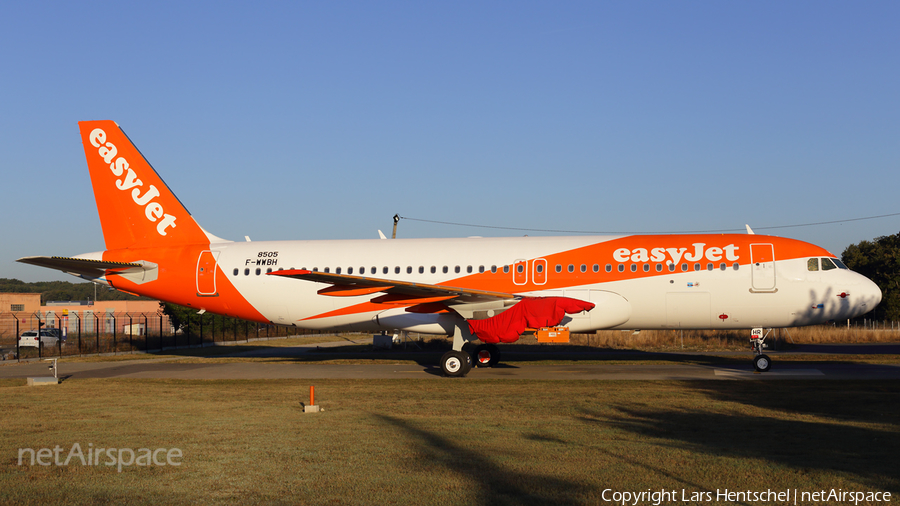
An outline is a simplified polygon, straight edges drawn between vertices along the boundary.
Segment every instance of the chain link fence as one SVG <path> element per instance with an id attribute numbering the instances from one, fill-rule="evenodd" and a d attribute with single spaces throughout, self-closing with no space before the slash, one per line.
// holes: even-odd
<path id="1" fill-rule="evenodd" d="M 252 339 L 279 337 L 304 333 L 295 329 L 272 325 L 267 325 L 211 314 L 193 314 L 176 329 L 169 316 L 160 311 L 153 313 L 131 313 L 87 310 L 80 313 L 43 311 L 30 313 L 0 313 L 0 356 L 5 360 L 141 352 L 155 352 L 171 349 L 206 346 L 226 342 L 248 342 Z M 35 336 L 39 328 L 41 332 L 40 345 L 35 347 L 36 339 L 21 337 L 26 331 Z"/>

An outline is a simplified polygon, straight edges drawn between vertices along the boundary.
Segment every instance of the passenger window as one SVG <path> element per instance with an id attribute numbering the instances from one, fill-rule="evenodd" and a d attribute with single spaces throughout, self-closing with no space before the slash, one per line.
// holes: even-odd
<path id="1" fill-rule="evenodd" d="M 681 263 L 681 268 L 682 272 L 684 272 L 688 271 L 688 264 L 684 263 L 682 265 Z"/>
<path id="2" fill-rule="evenodd" d="M 459 265 L 455 266 L 454 271 L 456 273 L 460 273 L 461 269 Z"/>
<path id="3" fill-rule="evenodd" d="M 739 270 L 739 263 L 735 262 L 733 265 L 733 269 L 735 270 Z"/>
<path id="4" fill-rule="evenodd" d="M 560 264 L 556 264 L 555 269 L 555 270 L 557 273 L 561 273 L 562 271 L 562 266 Z"/>
<path id="5" fill-rule="evenodd" d="M 255 273 L 257 276 L 261 274 L 261 268 L 257 268 L 255 272 Z M 327 273 L 327 269 L 326 267 L 326 271 Z"/>
<path id="6" fill-rule="evenodd" d="M 586 273 L 587 271 L 587 266 L 585 264 L 581 264 L 580 269 L 580 270 L 582 273 Z"/>
<path id="7" fill-rule="evenodd" d="M 598 273 L 600 269 L 599 265 L 594 263 L 592 269 L 594 273 Z"/>
<path id="8" fill-rule="evenodd" d="M 516 269 L 517 273 L 521 273 L 520 274 L 524 272 L 524 265 L 522 264 L 520 264 L 516 266 Z"/>
<path id="9" fill-rule="evenodd" d="M 407 266 L 407 274 L 412 274 L 413 269 L 412 268 L 411 266 Z"/>
<path id="10" fill-rule="evenodd" d="M 656 265 L 656 271 L 658 272 L 662 272 L 663 266 L 662 264 L 658 263 Z"/>
<path id="11" fill-rule="evenodd" d="M 370 269 L 370 273 L 374 275 L 375 274 L 377 274 L 377 267 L 373 266 Z"/>
<path id="12" fill-rule="evenodd" d="M 727 268 L 727 264 L 725 263 L 721 263 L 720 265 L 720 269 L 723 271 L 725 271 Z"/>
<path id="13" fill-rule="evenodd" d="M 436 268 L 435 266 L 431 266 L 430 271 L 433 274 L 437 273 L 436 272 Z"/>
<path id="14" fill-rule="evenodd" d="M 822 270 L 824 271 L 831 270 L 837 268 L 833 262 L 828 258 L 822 258 L 821 261 Z"/>
<path id="15" fill-rule="evenodd" d="M 609 273 L 610 272 L 612 271 L 612 267 L 611 264 L 606 264 L 605 271 Z"/>
<path id="16" fill-rule="evenodd" d="M 573 264 L 569 264 L 567 268 L 567 269 L 569 273 L 573 273 L 574 271 L 574 266 Z"/>
<path id="17" fill-rule="evenodd" d="M 650 270 L 650 265 L 645 263 L 644 265 L 643 263 L 643 271 L 645 272 L 649 272 Z"/>
<path id="18" fill-rule="evenodd" d="M 385 275 L 389 273 L 389 267 L 385 266 L 383 268 L 383 274 L 385 274 Z"/>
<path id="19" fill-rule="evenodd" d="M 637 264 L 631 264 L 630 268 L 631 272 L 636 272 L 637 270 Z"/>
<path id="20" fill-rule="evenodd" d="M 625 269 L 624 264 L 618 264 L 618 271 L 620 272 L 624 272 Z"/>
<path id="21" fill-rule="evenodd" d="M 250 272 L 250 269 L 248 268 L 246 268 L 244 272 L 245 277 L 246 276 L 249 276 Z"/>
<path id="22" fill-rule="evenodd" d="M 485 268 L 482 264 L 480 267 L 479 265 L 479 273 L 483 273 L 485 272 Z"/>
<path id="23" fill-rule="evenodd" d="M 539 273 L 543 273 L 544 269 L 544 268 L 543 264 L 538 263 L 535 267 L 536 272 Z M 520 265 L 519 267 L 521 268 L 522 266 Z"/>
<path id="24" fill-rule="evenodd" d="M 497 272 L 497 267 L 496 265 L 492 265 L 490 269 L 492 274 L 493 273 L 496 274 Z"/>
<path id="25" fill-rule="evenodd" d="M 473 271 L 473 266 L 469 265 L 468 267 L 467 265 L 467 273 L 472 273 Z"/>
<path id="26" fill-rule="evenodd" d="M 694 266 L 694 271 L 700 271 L 701 269 L 701 264 L 699 263 L 695 263 Z"/>
<path id="27" fill-rule="evenodd" d="M 714 265 L 712 263 L 708 263 L 707 266 L 707 270 L 710 271 L 714 270 Z"/>
<path id="28" fill-rule="evenodd" d="M 419 266 L 419 268 L 418 270 L 419 274 L 424 274 L 424 266 Z"/>
<path id="29" fill-rule="evenodd" d="M 819 259 L 817 258 L 810 258 L 808 261 L 808 271 L 818 271 L 819 269 Z"/>
<path id="30" fill-rule="evenodd" d="M 450 271 L 449 270 L 448 266 L 443 266 L 442 271 L 442 273 L 446 274 Z"/>
<path id="31" fill-rule="evenodd" d="M 270 273 L 272 272 L 272 268 L 267 268 L 267 271 L 265 272 Z"/>
<path id="32" fill-rule="evenodd" d="M 504 265 L 503 268 L 503 272 L 505 273 L 509 273 L 509 265 Z"/>
<path id="33" fill-rule="evenodd" d="M 396 273 L 394 274 L 400 274 L 401 268 L 399 266 L 395 266 L 394 272 Z"/>
<path id="34" fill-rule="evenodd" d="M 236 276 L 239 274 L 239 269 L 237 268 L 235 268 L 233 272 L 233 275 Z"/>
<path id="35" fill-rule="evenodd" d="M 673 263 L 669 263 L 668 265 L 668 269 L 670 272 L 674 272 L 675 270 L 675 265 Z"/>

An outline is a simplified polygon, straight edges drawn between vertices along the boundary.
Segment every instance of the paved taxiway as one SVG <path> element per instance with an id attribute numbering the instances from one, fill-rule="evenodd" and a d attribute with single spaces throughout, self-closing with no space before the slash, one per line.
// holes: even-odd
<path id="1" fill-rule="evenodd" d="M 817 379 L 848 380 L 875 379 L 900 379 L 900 365 L 886 365 L 835 363 L 817 363 L 813 365 L 783 364 L 776 363 L 768 373 L 755 374 L 751 366 L 663 365 L 611 365 L 603 364 L 577 365 L 502 365 L 498 367 L 473 369 L 467 376 L 473 379 L 594 380 L 742 380 Z M 307 363 L 196 363 L 162 362 L 143 360 L 111 362 L 68 363 L 63 360 L 59 363 L 60 378 L 200 379 L 207 380 L 242 379 L 443 379 L 437 366 L 368 364 L 358 365 L 327 365 Z M 0 378 L 22 378 L 48 375 L 48 364 L 33 362 L 0 367 Z"/>
<path id="2" fill-rule="evenodd" d="M 591 364 L 537 365 L 512 361 L 493 368 L 474 368 L 467 378 L 480 379 L 591 380 L 742 380 L 817 379 L 848 380 L 885 379 L 900 379 L 900 360 L 895 364 L 865 364 L 837 361 L 809 363 L 779 363 L 778 358 L 795 353 L 858 354 L 900 354 L 900 344 L 855 345 L 803 345 L 786 354 L 775 352 L 769 354 L 773 359 L 773 367 L 768 373 L 754 373 L 748 352 L 733 352 L 747 357 L 747 364 L 723 365 L 669 364 Z M 64 379 L 75 378 L 201 379 L 206 380 L 239 379 L 444 379 L 437 365 L 406 364 L 400 365 L 372 364 L 345 365 L 317 364 L 313 362 L 265 362 L 197 363 L 200 359 L 192 358 L 183 362 L 177 359 L 141 359 L 105 362 L 67 362 L 64 358 L 59 361 L 59 376 Z M 339 342 L 291 347 L 268 347 L 233 353 L 231 357 L 254 357 L 287 358 L 303 354 L 318 348 L 364 343 L 349 340 Z M 48 362 L 28 362 L 19 364 L 9 363 L 0 368 L 0 378 L 23 378 L 48 375 Z M 595 354 L 609 359 L 616 352 Z"/>

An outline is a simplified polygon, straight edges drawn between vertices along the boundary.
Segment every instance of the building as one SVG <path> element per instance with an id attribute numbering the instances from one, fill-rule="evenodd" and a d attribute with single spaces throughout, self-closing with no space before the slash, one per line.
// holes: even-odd
<path id="1" fill-rule="evenodd" d="M 41 306 L 39 293 L 0 293 L 0 337 L 11 337 L 27 330 L 33 330 L 40 326 L 44 328 L 59 328 L 63 336 L 82 334 L 96 334 L 143 335 L 149 331 L 154 335 L 161 331 L 170 335 L 173 331 L 169 317 L 161 313 L 159 300 L 77 301 L 49 302 Z"/>

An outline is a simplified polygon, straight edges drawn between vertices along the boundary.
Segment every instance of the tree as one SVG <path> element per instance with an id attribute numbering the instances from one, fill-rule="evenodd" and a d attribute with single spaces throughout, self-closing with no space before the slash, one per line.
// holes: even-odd
<path id="1" fill-rule="evenodd" d="M 842 261 L 851 269 L 866 276 L 878 285 L 882 292 L 883 296 L 881 304 L 873 312 L 873 318 L 895 320 L 900 319 L 900 233 L 892 235 L 879 237 L 871 241 L 864 240 L 858 244 L 847 246 L 842 255 Z"/>

